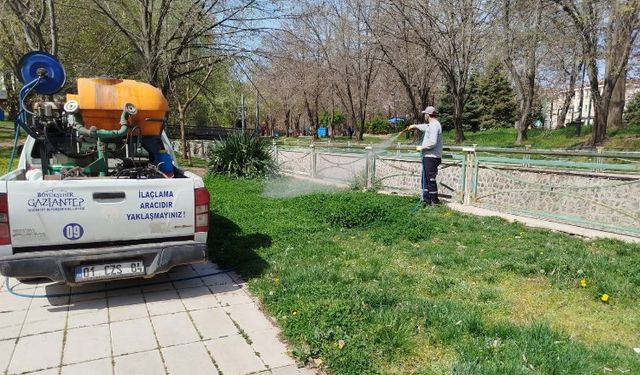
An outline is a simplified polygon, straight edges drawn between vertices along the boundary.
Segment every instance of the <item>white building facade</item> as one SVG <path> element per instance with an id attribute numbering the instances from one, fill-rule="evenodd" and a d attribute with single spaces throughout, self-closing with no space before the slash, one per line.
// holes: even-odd
<path id="1" fill-rule="evenodd" d="M 565 118 L 564 125 L 568 124 L 580 118 L 580 92 L 583 91 L 582 117 L 583 124 L 588 125 L 593 124 L 595 110 L 589 83 L 586 81 L 584 87 L 577 87 Z M 545 128 L 556 128 L 558 120 L 564 101 L 566 91 L 559 91 L 551 94 L 545 111 L 546 115 Z M 629 79 L 626 83 L 625 102 L 625 106 L 636 93 L 640 91 L 640 80 Z M 599 86 L 599 90 L 602 94 L 603 86 L 603 81 Z"/>

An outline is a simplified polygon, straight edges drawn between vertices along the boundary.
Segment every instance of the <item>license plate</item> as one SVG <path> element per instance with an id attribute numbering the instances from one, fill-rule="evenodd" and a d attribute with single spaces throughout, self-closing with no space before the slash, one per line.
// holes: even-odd
<path id="1" fill-rule="evenodd" d="M 129 261 L 129 262 L 101 264 L 95 265 L 84 265 L 75 267 L 75 281 L 78 282 L 105 279 L 113 279 L 145 274 L 145 269 L 142 261 Z"/>

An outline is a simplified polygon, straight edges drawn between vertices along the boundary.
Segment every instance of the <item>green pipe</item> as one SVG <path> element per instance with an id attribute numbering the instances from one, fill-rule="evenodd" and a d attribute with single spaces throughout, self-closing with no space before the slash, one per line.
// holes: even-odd
<path id="1" fill-rule="evenodd" d="M 115 138 L 119 138 L 123 137 L 127 134 L 128 130 L 128 119 L 130 115 L 126 110 L 126 105 L 125 108 L 122 112 L 120 122 L 121 127 L 117 130 L 97 130 L 95 133 L 97 137 L 98 160 L 104 160 L 104 166 L 108 165 L 107 160 L 105 156 L 105 146 L 102 142 L 103 139 Z M 103 170 L 107 168 L 102 167 L 99 176 L 106 176 L 108 171 Z"/>
<path id="2" fill-rule="evenodd" d="M 128 130 L 128 121 L 129 113 L 125 110 L 123 110 L 121 115 L 120 124 L 121 126 L 119 130 L 97 130 L 95 135 L 99 138 L 111 138 L 122 137 L 126 135 Z"/>

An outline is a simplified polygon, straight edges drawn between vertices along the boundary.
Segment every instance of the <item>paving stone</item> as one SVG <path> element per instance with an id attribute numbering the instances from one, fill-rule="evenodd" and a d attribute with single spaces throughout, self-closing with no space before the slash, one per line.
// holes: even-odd
<path id="1" fill-rule="evenodd" d="M 47 295 L 47 298 L 34 298 L 31 306 L 65 306 L 69 304 L 70 298 L 69 294 L 71 289 L 68 285 L 60 283 L 46 282 L 44 283 L 39 283 L 34 292 L 35 296 L 40 296 Z"/>
<path id="2" fill-rule="evenodd" d="M 169 315 L 154 316 L 151 318 L 155 332 L 161 347 L 165 347 L 169 346 L 194 342 L 200 340 L 199 336 L 192 323 L 187 313 L 183 312 Z"/>
<path id="3" fill-rule="evenodd" d="M 205 309 L 213 307 L 219 307 L 220 304 L 216 298 L 212 295 L 210 290 L 205 286 L 198 287 L 178 290 L 180 296 L 185 307 L 190 311 L 192 310 Z"/>
<path id="4" fill-rule="evenodd" d="M 166 374 L 162 359 L 158 350 L 144 352 L 122 356 L 114 358 L 115 368 L 115 375 L 162 375 Z"/>
<path id="5" fill-rule="evenodd" d="M 255 331 L 248 334 L 252 343 L 251 345 L 257 353 L 259 353 L 261 359 L 271 368 L 275 368 L 290 365 L 295 365 L 295 361 L 288 355 L 286 346 L 278 339 L 278 329 L 269 329 L 267 330 Z"/>
<path id="6" fill-rule="evenodd" d="M 136 279 L 87 284 L 72 288 L 47 281 L 17 286 L 23 294 L 57 294 L 72 291 L 89 291 L 93 293 L 69 297 L 31 298 L 16 297 L 0 289 L 0 374 L 6 372 L 34 375 L 115 374 L 218 374 L 215 363 L 225 375 L 256 373 L 267 375 L 308 374 L 315 374 L 314 370 L 296 369 L 294 361 L 286 354 L 286 346 L 277 340 L 278 331 L 257 307 L 242 280 L 229 273 L 200 277 L 220 270 L 212 262 L 178 268 L 152 279 Z M 252 346 L 242 337 L 229 313 L 249 335 Z M 135 286 L 125 289 L 105 292 L 105 288 Z M 156 285 L 143 285 L 157 281 L 168 282 Z M 190 281 L 178 279 L 200 275 Z"/>
<path id="7" fill-rule="evenodd" d="M 165 290 L 167 291 L 152 292 L 146 293 L 144 295 L 150 315 L 159 315 L 180 312 L 185 311 L 185 308 L 181 302 L 177 292 L 174 290 Z"/>
<path id="8" fill-rule="evenodd" d="M 0 373 L 4 374 L 4 373 L 8 366 L 15 346 L 15 339 L 10 339 L 8 340 L 0 341 Z"/>
<path id="9" fill-rule="evenodd" d="M 49 369 L 40 371 L 32 372 L 28 373 L 28 375 L 58 375 L 60 371 L 60 369 L 58 368 L 51 368 L 53 369 Z"/>
<path id="10" fill-rule="evenodd" d="M 190 277 L 194 277 L 199 276 L 197 272 L 190 266 L 177 266 L 179 267 L 174 267 L 168 274 L 169 278 L 172 280 L 177 280 Z"/>
<path id="11" fill-rule="evenodd" d="M 14 278 L 9 278 L 9 287 L 14 291 L 24 293 L 28 290 L 32 291 L 36 288 L 39 283 L 39 280 L 36 280 L 24 282 L 20 282 Z M 1 291 L 7 291 L 6 284 L 6 278 L 2 276 L 1 280 L 2 284 L 1 285 Z"/>
<path id="12" fill-rule="evenodd" d="M 84 301 L 80 301 L 72 302 L 69 306 L 69 316 L 102 311 L 107 311 L 107 300 L 103 298 L 104 299 L 97 299 Z"/>
<path id="13" fill-rule="evenodd" d="M 134 319 L 148 316 L 147 309 L 142 295 L 127 295 L 123 296 L 108 297 L 109 309 L 109 313 L 110 321 L 112 322 L 121 320 Z"/>
<path id="14" fill-rule="evenodd" d="M 148 318 L 142 318 L 140 319 L 130 320 L 110 323 L 113 353 L 114 355 L 118 355 L 146 351 L 157 348 L 157 344 L 151 323 Z"/>
<path id="15" fill-rule="evenodd" d="M 75 328 L 103 324 L 108 322 L 108 311 L 106 299 L 100 300 L 93 300 L 76 302 L 70 305 L 67 321 L 67 328 Z"/>
<path id="16" fill-rule="evenodd" d="M 211 353 L 221 372 L 226 375 L 242 375 L 265 370 L 266 368 L 262 361 L 256 355 L 252 349 L 242 336 L 238 335 L 235 335 L 204 342 Z"/>
<path id="17" fill-rule="evenodd" d="M 92 283 L 86 284 L 70 288 L 72 293 L 83 293 L 81 294 L 75 294 L 70 297 L 70 303 L 98 299 L 104 299 L 106 296 L 106 292 L 104 291 L 106 287 L 105 283 L 101 282 L 96 283 Z"/>
<path id="18" fill-rule="evenodd" d="M 226 274 L 212 275 L 214 276 L 203 277 L 202 279 L 205 284 L 210 287 L 211 291 L 214 293 L 219 293 L 232 291 L 236 291 L 242 289 Z"/>
<path id="19" fill-rule="evenodd" d="M 289 365 L 284 367 L 272 368 L 270 372 L 274 375 L 298 375 L 301 373 L 296 365 Z"/>
<path id="20" fill-rule="evenodd" d="M 106 309 L 101 311 L 84 313 L 83 314 L 69 315 L 67 322 L 67 327 L 68 329 L 98 325 L 108 323 L 108 313 Z"/>
<path id="21" fill-rule="evenodd" d="M 61 371 L 61 375 L 88 375 L 86 374 L 95 375 L 113 375 L 112 362 L 112 358 L 105 358 L 98 360 L 69 365 L 62 367 Z"/>
<path id="22" fill-rule="evenodd" d="M 273 324 L 271 323 L 259 309 L 257 305 L 253 303 L 241 304 L 225 306 L 224 309 L 230 316 L 245 332 L 249 333 L 254 331 L 263 330 L 274 328 Z"/>
<path id="23" fill-rule="evenodd" d="M 200 276 L 218 272 L 220 272 L 220 268 L 217 265 L 210 262 L 205 262 L 207 263 L 201 263 L 193 264 L 192 267 Z"/>
<path id="24" fill-rule="evenodd" d="M 19 339 L 8 369 L 8 374 L 16 374 L 59 366 L 62 356 L 63 336 L 65 334 L 61 331 L 25 337 Z"/>
<path id="25" fill-rule="evenodd" d="M 133 278 L 129 279 L 115 280 L 110 282 L 106 284 L 107 292 L 107 297 L 115 296 L 119 296 L 135 294 L 142 294 L 142 289 L 140 286 L 142 278 Z"/>
<path id="26" fill-rule="evenodd" d="M 240 289 L 235 291 L 227 292 L 222 292 L 220 293 L 214 292 L 214 295 L 219 302 L 223 306 L 230 306 L 242 304 L 250 304 L 254 302 L 250 297 L 245 291 Z"/>
<path id="27" fill-rule="evenodd" d="M 299 368 L 298 370 L 300 375 L 317 375 L 318 373 L 318 372 L 312 369 L 306 368 Z"/>
<path id="28" fill-rule="evenodd" d="M 105 324 L 103 325 L 72 329 L 67 331 L 63 357 L 63 364 L 70 364 L 108 357 L 111 355 L 109 326 Z"/>
<path id="29" fill-rule="evenodd" d="M 12 338 L 16 338 L 19 336 L 21 328 L 27 314 L 27 310 L 23 310 L 19 311 L 8 312 L 0 314 L 0 340 Z"/>
<path id="30" fill-rule="evenodd" d="M 190 314 L 195 326 L 204 340 L 239 334 L 237 327 L 221 307 L 218 307 L 204 310 L 191 311 Z"/>
<path id="31" fill-rule="evenodd" d="M 204 285 L 203 281 L 199 278 L 190 278 L 186 280 L 177 280 L 173 282 L 174 285 L 176 289 L 194 288 L 195 287 L 204 286 Z"/>
<path id="32" fill-rule="evenodd" d="M 171 282 L 171 279 L 165 274 L 157 275 L 150 279 L 144 279 L 141 283 L 141 288 L 143 292 L 149 292 L 167 290 L 173 290 L 175 289 Z"/>
<path id="33" fill-rule="evenodd" d="M 32 306 L 28 311 L 21 334 L 23 336 L 56 331 L 65 329 L 67 319 L 68 307 L 66 306 L 58 306 L 36 307 Z"/>
<path id="34" fill-rule="evenodd" d="M 28 309 L 31 303 L 32 299 L 30 298 L 21 297 L 8 293 L 0 293 L 0 312 L 2 313 L 16 311 L 24 310 Z M 27 294 L 33 295 L 33 291 L 29 291 Z"/>
<path id="35" fill-rule="evenodd" d="M 165 364 L 169 374 L 174 375 L 214 375 L 219 374 L 202 341 L 194 343 L 170 347 L 161 349 Z"/>

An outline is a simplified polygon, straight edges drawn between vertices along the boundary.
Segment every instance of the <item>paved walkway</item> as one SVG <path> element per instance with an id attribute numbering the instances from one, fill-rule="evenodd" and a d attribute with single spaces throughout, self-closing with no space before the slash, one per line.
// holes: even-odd
<path id="1" fill-rule="evenodd" d="M 530 227 L 546 229 L 570 234 L 593 239 L 601 238 L 612 239 L 633 243 L 640 243 L 640 238 L 614 233 L 581 227 L 567 224 L 511 214 L 482 208 L 473 206 L 467 206 L 456 203 L 447 203 L 447 206 L 457 211 L 478 216 L 496 216 L 504 219 L 510 222 L 518 222 Z"/>
<path id="2" fill-rule="evenodd" d="M 216 265 L 209 263 L 176 268 L 169 273 L 150 280 L 140 279 L 91 284 L 75 288 L 49 283 L 20 284 L 15 280 L 10 280 L 10 285 L 17 285 L 13 291 L 33 296 L 67 293 L 71 291 L 93 291 L 108 288 L 133 286 L 131 288 L 66 297 L 28 298 L 14 296 L 3 286 L 0 292 L 0 366 L 4 374 L 70 374 L 189 374 L 271 374 L 275 375 L 316 374 L 311 370 L 297 367 L 279 338 L 279 331 L 261 311 L 246 290 L 244 283 L 233 274 L 224 273 L 212 276 L 202 276 L 218 271 Z M 152 282 L 157 285 L 143 285 Z"/>

